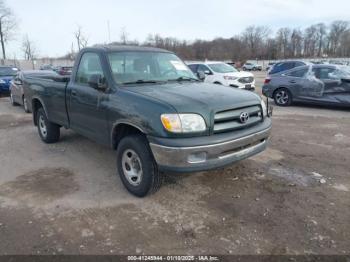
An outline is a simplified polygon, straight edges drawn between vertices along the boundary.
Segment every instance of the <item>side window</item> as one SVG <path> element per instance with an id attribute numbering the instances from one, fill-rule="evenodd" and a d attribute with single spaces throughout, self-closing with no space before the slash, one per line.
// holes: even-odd
<path id="1" fill-rule="evenodd" d="M 301 78 L 305 76 L 308 71 L 308 68 L 302 68 L 304 69 L 299 69 L 291 72 L 285 75 L 293 77 L 297 77 Z"/>
<path id="2" fill-rule="evenodd" d="M 92 75 L 99 74 L 103 77 L 104 76 L 102 67 L 100 59 L 97 53 L 84 53 L 80 61 L 75 81 L 76 83 L 85 85 L 88 84 L 88 80 Z"/>
<path id="3" fill-rule="evenodd" d="M 304 66 L 305 64 L 301 62 L 295 62 L 294 67 Z"/>
<path id="4" fill-rule="evenodd" d="M 197 71 L 198 65 L 194 64 L 190 64 L 192 65 L 188 65 L 188 66 L 191 70 L 193 73 L 197 73 L 198 69 Z"/>
<path id="5" fill-rule="evenodd" d="M 316 78 L 324 80 L 325 79 L 334 79 L 333 72 L 334 74 L 335 69 L 331 68 L 313 68 L 313 72 L 314 72 Z"/>
<path id="6" fill-rule="evenodd" d="M 199 65 L 198 66 L 198 67 L 197 71 L 200 72 L 198 71 L 207 72 L 209 71 L 211 75 L 212 74 L 211 70 L 205 65 L 201 64 Z"/>

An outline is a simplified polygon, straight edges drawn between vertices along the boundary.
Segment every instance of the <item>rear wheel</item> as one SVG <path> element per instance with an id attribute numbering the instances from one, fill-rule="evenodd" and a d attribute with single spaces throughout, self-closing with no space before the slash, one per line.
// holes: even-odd
<path id="1" fill-rule="evenodd" d="M 10 101 L 12 106 L 17 106 L 18 105 L 14 100 L 13 95 L 14 94 L 10 93 Z"/>
<path id="2" fill-rule="evenodd" d="M 26 113 L 30 113 L 30 110 L 28 108 L 28 102 L 26 98 L 24 97 L 22 98 L 24 110 Z"/>
<path id="3" fill-rule="evenodd" d="M 162 183 L 162 174 L 158 170 L 157 164 L 154 159 L 150 148 L 146 139 L 143 135 L 131 135 L 122 139 L 118 145 L 117 154 L 117 170 L 122 181 L 127 190 L 132 194 L 138 197 L 142 197 L 155 192 L 159 189 Z"/>
<path id="4" fill-rule="evenodd" d="M 42 140 L 46 143 L 53 143 L 58 142 L 60 135 L 60 126 L 51 122 L 48 120 L 44 109 L 43 108 L 39 108 L 37 112 L 37 118 L 36 116 L 37 121 L 37 125 L 39 134 Z"/>
<path id="5" fill-rule="evenodd" d="M 292 103 L 292 95 L 288 89 L 284 88 L 279 88 L 281 89 L 276 90 L 274 94 L 274 99 L 275 103 L 279 106 L 290 106 Z"/>

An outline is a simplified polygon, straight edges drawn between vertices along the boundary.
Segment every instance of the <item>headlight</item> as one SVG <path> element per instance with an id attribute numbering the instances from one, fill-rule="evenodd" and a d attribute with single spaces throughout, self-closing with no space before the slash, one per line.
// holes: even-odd
<path id="1" fill-rule="evenodd" d="M 6 84 L 6 82 L 4 80 L 0 79 L 0 84 Z"/>
<path id="2" fill-rule="evenodd" d="M 265 103 L 262 99 L 261 101 L 261 105 L 263 112 L 263 116 L 266 117 L 267 115 L 267 108 Z"/>
<path id="3" fill-rule="evenodd" d="M 226 80 L 234 80 L 239 79 L 237 77 L 229 76 L 224 76 L 222 77 Z"/>
<path id="4" fill-rule="evenodd" d="M 206 125 L 204 120 L 203 117 L 197 114 L 162 114 L 161 117 L 161 121 L 165 129 L 170 132 L 175 133 L 185 133 L 198 132 L 205 131 L 206 129 Z"/>

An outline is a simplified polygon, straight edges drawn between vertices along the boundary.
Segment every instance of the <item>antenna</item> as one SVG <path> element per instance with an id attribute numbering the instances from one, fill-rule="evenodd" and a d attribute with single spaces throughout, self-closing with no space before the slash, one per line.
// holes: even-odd
<path id="1" fill-rule="evenodd" d="M 110 28 L 110 22 L 111 21 L 107 20 L 107 24 L 108 34 L 108 40 L 109 42 L 107 43 L 111 43 L 111 39 Z"/>

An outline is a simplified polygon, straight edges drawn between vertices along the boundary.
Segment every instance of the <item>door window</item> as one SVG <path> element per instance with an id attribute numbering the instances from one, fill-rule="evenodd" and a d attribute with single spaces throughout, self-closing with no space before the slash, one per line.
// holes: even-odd
<path id="1" fill-rule="evenodd" d="M 313 68 L 313 72 L 316 78 L 323 80 L 326 79 L 334 79 L 334 73 L 335 69 L 333 68 Z"/>
<path id="2" fill-rule="evenodd" d="M 209 72 L 211 74 L 212 74 L 210 69 L 205 65 L 200 64 L 198 67 L 197 71 L 200 72 L 198 71 L 204 72 L 202 73 Z"/>
<path id="3" fill-rule="evenodd" d="M 291 72 L 287 74 L 286 75 L 288 76 L 301 78 L 305 76 L 308 71 L 308 68 L 302 68 L 304 69 L 299 69 Z"/>
<path id="4" fill-rule="evenodd" d="M 93 75 L 100 74 L 98 75 L 104 76 L 102 67 L 100 59 L 97 53 L 84 53 L 80 61 L 80 62 L 77 73 L 76 79 L 76 83 L 84 85 L 87 85 L 90 78 Z"/>

